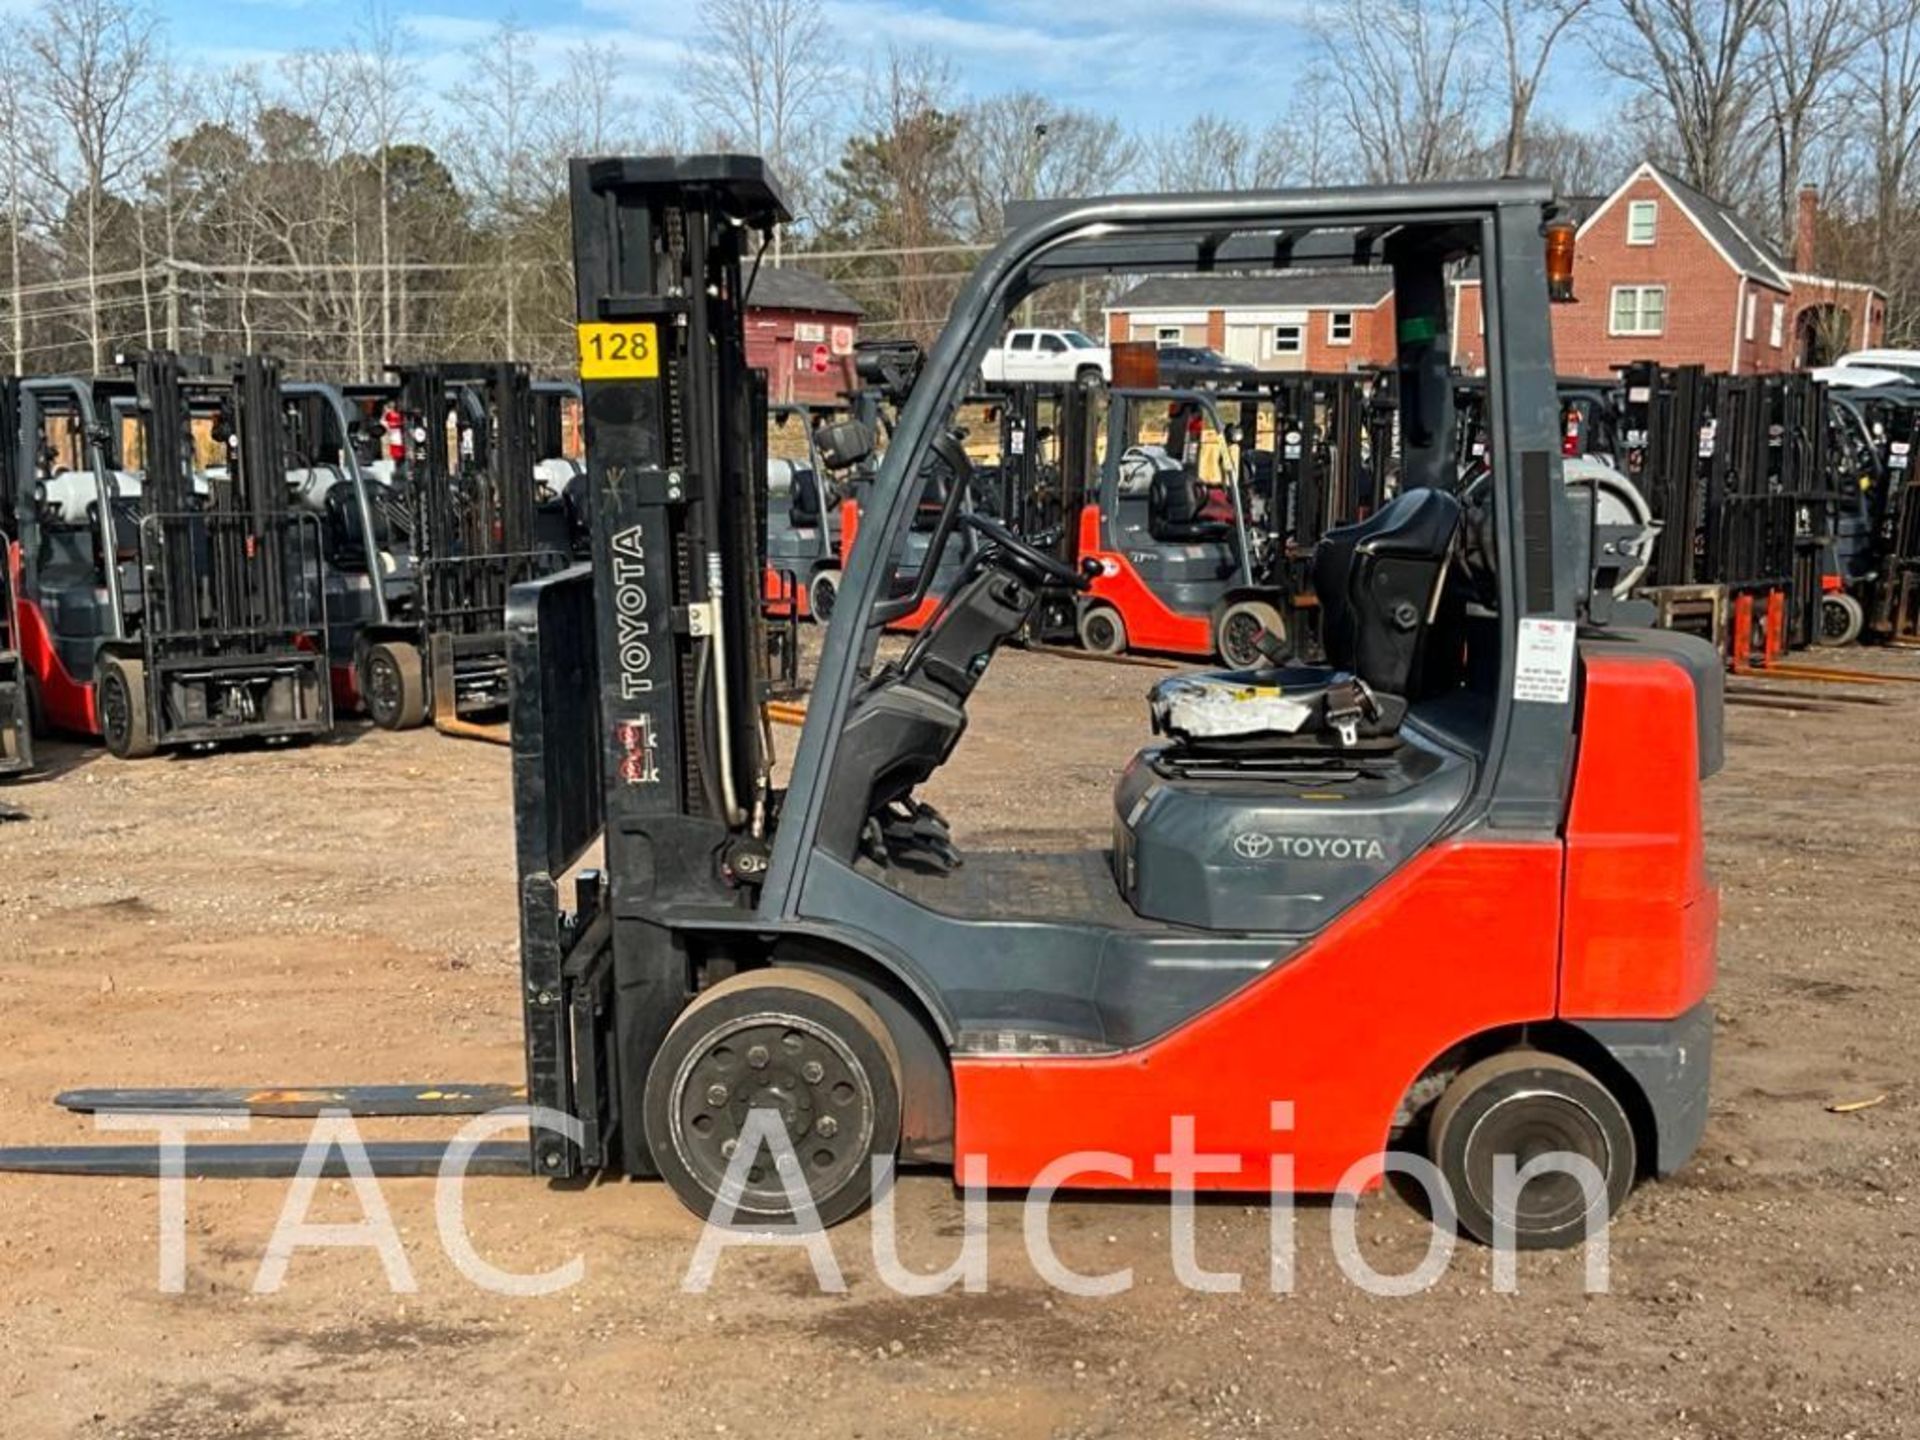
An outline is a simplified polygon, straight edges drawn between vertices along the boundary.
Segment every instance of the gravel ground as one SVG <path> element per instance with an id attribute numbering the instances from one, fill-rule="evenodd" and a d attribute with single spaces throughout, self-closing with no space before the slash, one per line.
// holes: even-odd
<path id="1" fill-rule="evenodd" d="M 1267 1214 L 1235 1202 L 1200 1207 L 1200 1260 L 1249 1277 L 1240 1295 L 1195 1295 L 1174 1280 L 1166 1206 L 1146 1199 L 1061 1201 L 1053 1222 L 1063 1260 L 1087 1271 L 1133 1266 L 1133 1288 L 1106 1301 L 1054 1295 L 1026 1261 L 1017 1205 L 989 1206 L 987 1293 L 906 1300 L 878 1279 L 867 1218 L 833 1233 L 847 1293 L 822 1295 L 801 1252 L 731 1253 L 705 1295 L 680 1291 L 699 1231 L 660 1186 L 617 1182 L 569 1192 L 511 1179 L 473 1181 L 467 1202 L 475 1246 L 495 1265 L 532 1272 L 581 1256 L 584 1280 L 547 1298 L 494 1297 L 462 1282 L 438 1243 L 429 1181 L 384 1186 L 417 1290 L 395 1295 L 369 1250 L 302 1251 L 278 1294 L 252 1293 L 287 1187 L 275 1182 L 189 1184 L 187 1293 L 158 1294 L 153 1183 L 0 1177 L 0 1435 L 181 1440 L 365 1437 L 704 1435 L 1075 1437 L 1159 1435 L 1869 1437 L 1920 1434 L 1920 952 L 1911 883 L 1920 861 L 1913 747 L 1920 688 L 1897 684 L 1889 707 L 1731 711 L 1729 767 L 1709 790 L 1710 846 L 1724 893 L 1720 1047 L 1711 1124 L 1702 1154 L 1677 1179 L 1644 1190 L 1614 1228 L 1612 1293 L 1584 1296 L 1579 1256 L 1525 1256 L 1517 1296 L 1494 1293 L 1486 1253 L 1464 1247 L 1430 1293 L 1372 1300 L 1335 1265 L 1324 1205 L 1302 1209 L 1294 1293 L 1269 1292 Z M 13 1143 L 85 1142 L 92 1127 L 46 1103 L 72 1083 L 294 1083 L 516 1078 L 519 1061 L 505 751 L 426 735 L 350 734 L 330 745 L 119 765 L 92 750 L 49 744 L 50 776 L 6 792 L 32 818 L 0 827 L 0 1134 Z M 966 844 L 1100 842 L 1113 777 L 1143 736 L 1147 671 L 1008 653 L 981 688 L 973 732 L 933 793 Z M 898 1193 L 899 1245 L 908 1263 L 938 1269 L 960 1244 L 962 1205 L 943 1178 L 910 1177 Z M 1412 1207 L 1389 1191 L 1359 1206 L 1361 1249 L 1383 1271 L 1413 1266 L 1429 1233 Z M 315 1218 L 358 1219 L 350 1189 L 323 1185 Z M 1848 658 L 1920 679 L 1906 656 Z M 1874 1108 L 1835 1115 L 1830 1104 L 1881 1096 Z"/>

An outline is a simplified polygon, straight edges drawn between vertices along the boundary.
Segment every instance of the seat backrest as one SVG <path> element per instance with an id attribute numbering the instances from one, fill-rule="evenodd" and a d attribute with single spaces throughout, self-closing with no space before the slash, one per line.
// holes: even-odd
<path id="1" fill-rule="evenodd" d="M 819 526 L 822 516 L 820 486 L 815 473 L 809 468 L 796 467 L 792 470 L 788 489 L 789 523 L 793 528 L 806 529 Z"/>
<path id="2" fill-rule="evenodd" d="M 1195 543 L 1227 538 L 1231 533 L 1231 525 L 1205 514 L 1210 492 L 1196 475 L 1186 469 L 1162 469 L 1153 474 L 1149 496 L 1149 527 L 1154 538 L 1169 543 Z"/>
<path id="3" fill-rule="evenodd" d="M 1456 497 L 1440 489 L 1420 488 L 1401 494 L 1366 520 L 1328 531 L 1315 548 L 1312 575 L 1323 618 L 1323 639 L 1329 663 L 1358 677 L 1374 690 L 1410 699 L 1421 673 L 1422 650 L 1439 607 L 1440 595 L 1462 524 L 1462 508 Z"/>

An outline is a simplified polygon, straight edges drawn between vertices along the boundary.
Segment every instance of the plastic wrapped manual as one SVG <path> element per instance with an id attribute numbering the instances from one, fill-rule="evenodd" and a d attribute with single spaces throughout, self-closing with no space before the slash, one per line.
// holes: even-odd
<path id="1" fill-rule="evenodd" d="M 1298 733 L 1315 715 L 1312 703 L 1289 696 L 1280 686 L 1219 677 L 1176 677 L 1155 686 L 1151 699 L 1155 729 L 1164 734 L 1197 739 Z"/>

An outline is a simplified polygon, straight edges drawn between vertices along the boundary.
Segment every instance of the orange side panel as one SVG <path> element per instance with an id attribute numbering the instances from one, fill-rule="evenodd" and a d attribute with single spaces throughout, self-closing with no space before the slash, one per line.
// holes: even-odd
<path id="1" fill-rule="evenodd" d="M 854 543 L 860 526 L 860 507 L 850 498 L 843 501 L 841 507 L 841 524 L 839 544 L 839 559 L 843 571 L 850 566 Z"/>
<path id="2" fill-rule="evenodd" d="M 1566 1017 L 1664 1019 L 1680 1015 L 1705 997 L 1714 983 L 1718 896 L 1706 870 L 1700 798 L 1695 702 L 1691 679 L 1679 665 L 1668 660 L 1601 656 L 1586 661 L 1578 763 L 1567 829 L 1566 917 L 1560 1010 Z"/>
<path id="3" fill-rule="evenodd" d="M 763 573 L 762 612 L 770 619 L 785 620 L 791 611 L 801 619 L 810 618 L 810 601 L 807 586 L 795 583 L 791 576 L 768 565 Z"/>
<path id="4" fill-rule="evenodd" d="M 1334 1191 L 1353 1164 L 1382 1150 L 1395 1110 L 1412 1082 L 1445 1049 L 1489 1028 L 1552 1017 L 1554 1007 L 1563 847 L 1549 843 L 1450 843 L 1423 852 L 1291 959 L 1164 1038 L 1126 1054 L 1085 1058 L 955 1058 L 956 1157 L 983 1156 L 992 1185 L 1028 1186 L 1048 1163 L 1077 1150 L 1115 1152 L 1131 1161 L 1132 1177 L 1088 1173 L 1070 1183 L 1104 1188 L 1163 1188 L 1153 1157 L 1168 1151 L 1171 1119 L 1191 1115 L 1198 1150 L 1240 1157 L 1238 1173 L 1200 1175 L 1196 1184 L 1217 1189 L 1264 1189 L 1270 1184 L 1268 1157 L 1279 1152 L 1296 1157 L 1295 1186 L 1304 1191 Z M 1271 1128 L 1271 1106 L 1279 1100 L 1295 1104 L 1292 1134 Z"/>
<path id="5" fill-rule="evenodd" d="M 930 621 L 939 608 L 942 598 L 929 593 L 912 613 L 888 624 L 885 628 L 891 632 L 918 632 Z"/>
<path id="6" fill-rule="evenodd" d="M 47 724 L 55 729 L 91 736 L 100 734 L 93 685 L 73 679 L 55 650 L 46 620 L 38 605 L 22 597 L 16 603 L 19 635 L 16 643 L 25 666 L 39 683 L 43 713 Z M 17 543 L 12 563 L 16 596 L 20 580 Z"/>
<path id="7" fill-rule="evenodd" d="M 1079 557 L 1098 560 L 1103 572 L 1093 579 L 1086 596 L 1112 605 L 1120 613 L 1127 632 L 1128 649 L 1210 657 L 1214 654 L 1214 639 L 1210 615 L 1187 615 L 1172 610 L 1151 590 L 1125 555 L 1102 547 L 1100 513 L 1097 504 L 1082 509 L 1079 531 Z"/>
<path id="8" fill-rule="evenodd" d="M 359 690 L 357 668 L 351 663 L 342 664 L 330 663 L 329 677 L 332 702 L 336 712 L 359 713 L 362 709 L 362 698 Z"/>

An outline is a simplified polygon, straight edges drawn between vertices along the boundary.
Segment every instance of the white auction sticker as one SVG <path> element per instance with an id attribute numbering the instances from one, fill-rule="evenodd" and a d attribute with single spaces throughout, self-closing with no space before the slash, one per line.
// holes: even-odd
<path id="1" fill-rule="evenodd" d="M 1520 622 L 1513 694 L 1517 700 L 1564 705 L 1570 698 L 1575 655 L 1576 627 L 1574 621 L 1537 617 L 1523 617 Z"/>

